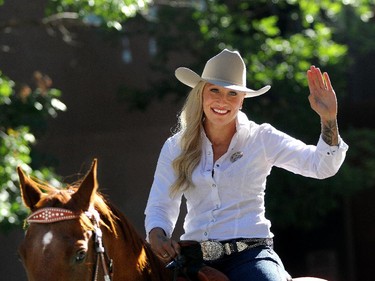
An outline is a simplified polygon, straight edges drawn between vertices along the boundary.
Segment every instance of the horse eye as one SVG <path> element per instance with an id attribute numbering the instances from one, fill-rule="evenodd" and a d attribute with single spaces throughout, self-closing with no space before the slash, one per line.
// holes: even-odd
<path id="1" fill-rule="evenodd" d="M 87 252 L 85 251 L 87 250 L 82 249 L 76 252 L 75 261 L 76 263 L 80 263 L 84 261 L 86 257 Z"/>

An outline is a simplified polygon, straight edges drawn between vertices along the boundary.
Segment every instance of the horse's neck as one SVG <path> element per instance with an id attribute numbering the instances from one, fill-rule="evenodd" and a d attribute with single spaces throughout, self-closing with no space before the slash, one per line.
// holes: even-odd
<path id="1" fill-rule="evenodd" d="M 124 215 L 115 208 L 113 208 L 113 214 L 118 217 L 116 226 L 117 238 L 114 237 L 113 233 L 108 230 L 104 230 L 105 247 L 109 257 L 113 260 L 114 274 L 113 281 L 122 280 L 156 280 L 169 280 L 169 275 L 170 273 L 161 262 L 153 253 L 146 241 L 142 238 Z"/>

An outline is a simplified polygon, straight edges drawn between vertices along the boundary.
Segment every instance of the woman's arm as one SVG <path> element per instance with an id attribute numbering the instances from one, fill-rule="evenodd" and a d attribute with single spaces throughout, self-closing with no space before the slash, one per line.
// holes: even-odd
<path id="1" fill-rule="evenodd" d="M 339 141 L 339 136 L 337 120 L 337 102 L 336 95 L 329 78 L 328 73 L 324 72 L 323 75 L 318 67 L 317 69 L 315 66 L 311 66 L 307 73 L 308 82 L 310 93 L 308 98 L 312 109 L 320 116 L 321 120 L 321 130 L 322 138 L 328 145 L 333 146 L 337 146 Z"/>

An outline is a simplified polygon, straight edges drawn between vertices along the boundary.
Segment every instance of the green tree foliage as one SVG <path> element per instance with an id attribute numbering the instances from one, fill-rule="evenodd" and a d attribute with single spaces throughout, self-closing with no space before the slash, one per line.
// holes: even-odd
<path id="1" fill-rule="evenodd" d="M 42 181 L 55 186 L 60 186 L 59 177 L 53 172 L 53 168 L 40 166 L 32 149 L 37 137 L 44 133 L 47 128 L 47 118 L 56 118 L 59 111 L 65 111 L 66 107 L 59 99 L 61 93 L 58 89 L 52 88 L 52 81 L 48 76 L 38 72 L 33 73 L 35 85 L 32 89 L 29 85 L 19 85 L 0 72 L 0 231 L 4 231 L 21 224 L 26 214 L 26 210 L 22 204 L 18 184 L 17 166 L 21 166 L 27 173 Z M 149 0 L 98 0 L 94 1 L 88 0 L 83 1 L 71 0 L 49 0 L 46 12 L 46 17 L 35 23 L 51 27 L 67 25 L 68 26 L 93 26 L 116 32 L 121 31 L 123 22 L 141 10 L 146 11 Z M 9 24 L 13 27 L 29 23 L 21 20 L 14 19 Z M 71 40 L 68 31 L 64 29 L 63 38 L 67 43 Z M 0 0 L 0 6 L 5 2 Z M 6 22 L 2 27 L 6 27 Z"/>
<path id="2" fill-rule="evenodd" d="M 105 28 L 113 29 L 121 32 L 123 22 L 131 17 L 134 17 L 137 13 L 142 11 L 145 12 L 151 0 L 94 0 L 50 0 L 46 11 L 47 15 L 52 16 L 69 12 L 77 13 L 78 19 L 87 24 Z"/>
<path id="3" fill-rule="evenodd" d="M 0 230 L 7 230 L 13 226 L 21 224 L 26 212 L 22 204 L 20 196 L 16 169 L 19 165 L 30 174 L 46 182 L 57 184 L 57 177 L 52 170 L 45 167 L 32 170 L 30 165 L 34 164 L 31 157 L 32 150 L 32 146 L 35 141 L 35 134 L 43 133 L 46 128 L 46 122 L 48 117 L 56 117 L 58 111 L 63 111 L 67 108 L 59 99 L 60 91 L 51 87 L 52 83 L 50 78 L 38 72 L 34 73 L 35 88 L 33 89 L 26 85 L 21 86 L 18 91 L 14 82 L 0 73 Z"/>

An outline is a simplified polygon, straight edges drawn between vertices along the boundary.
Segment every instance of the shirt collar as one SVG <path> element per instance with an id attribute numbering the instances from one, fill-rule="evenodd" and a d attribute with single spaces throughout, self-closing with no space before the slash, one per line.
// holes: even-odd
<path id="1" fill-rule="evenodd" d="M 242 130 L 246 130 L 248 133 L 250 130 L 250 125 L 249 127 L 250 122 L 246 114 L 241 111 L 239 111 L 237 115 L 236 126 L 237 131 L 239 134 Z"/>

